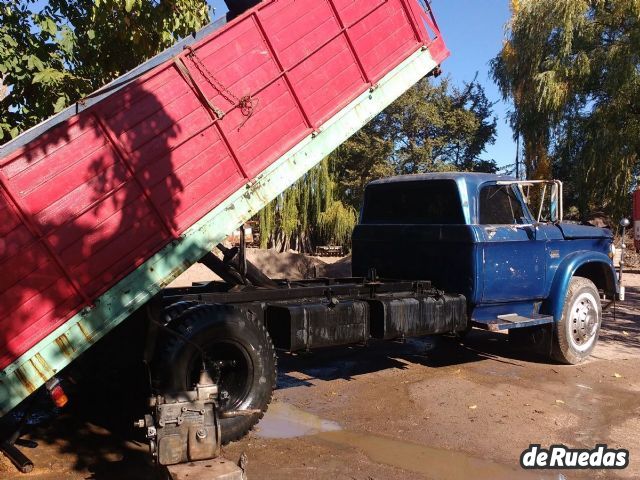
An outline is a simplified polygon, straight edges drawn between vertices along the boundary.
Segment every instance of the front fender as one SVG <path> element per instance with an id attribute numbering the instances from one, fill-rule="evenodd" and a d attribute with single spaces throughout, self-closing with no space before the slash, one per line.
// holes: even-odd
<path id="1" fill-rule="evenodd" d="M 602 267 L 607 277 L 604 281 L 608 284 L 615 285 L 616 295 L 619 290 L 619 286 L 616 273 L 611 261 L 608 256 L 600 252 L 586 251 L 578 251 L 570 254 L 561 262 L 556 271 L 547 300 L 543 304 L 542 308 L 544 312 L 553 315 L 555 322 L 559 321 L 561 317 L 570 280 L 580 268 L 590 264 L 596 264 Z"/>

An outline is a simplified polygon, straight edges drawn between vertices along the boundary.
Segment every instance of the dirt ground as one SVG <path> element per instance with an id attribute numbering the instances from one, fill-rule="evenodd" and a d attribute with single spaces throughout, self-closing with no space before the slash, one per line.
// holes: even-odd
<path id="1" fill-rule="evenodd" d="M 402 343 L 381 343 L 297 356 L 280 355 L 278 386 L 266 417 L 248 437 L 224 448 L 225 457 L 235 460 L 245 451 L 249 460 L 248 479 L 316 479 L 321 480 L 362 479 L 527 479 L 640 478 L 640 270 L 626 275 L 629 300 L 606 313 L 601 338 L 591 359 L 580 366 L 561 366 L 510 347 L 506 335 L 473 330 L 463 342 L 448 337 L 427 337 Z M 54 420 L 35 426 L 29 437 L 41 445 L 35 450 L 23 449 L 35 459 L 36 470 L 28 476 L 18 474 L 6 459 L 0 457 L 0 479 L 110 479 L 161 478 L 149 464 L 145 444 L 131 437 L 130 430 L 115 427 L 107 421 L 66 413 Z M 630 465 L 626 470 L 610 471 L 565 470 L 532 473 L 519 468 L 520 453 L 534 442 L 547 446 L 560 443 L 576 448 L 591 448 L 600 443 L 630 451 Z"/>

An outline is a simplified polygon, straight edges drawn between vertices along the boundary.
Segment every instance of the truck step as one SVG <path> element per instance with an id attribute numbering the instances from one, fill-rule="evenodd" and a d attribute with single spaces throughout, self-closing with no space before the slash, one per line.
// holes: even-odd
<path id="1" fill-rule="evenodd" d="M 495 319 L 472 320 L 472 325 L 478 328 L 491 331 L 501 331 L 516 328 L 521 328 L 552 323 L 554 321 L 552 316 L 536 314 L 527 317 L 513 313 L 511 314 L 498 315 Z"/>

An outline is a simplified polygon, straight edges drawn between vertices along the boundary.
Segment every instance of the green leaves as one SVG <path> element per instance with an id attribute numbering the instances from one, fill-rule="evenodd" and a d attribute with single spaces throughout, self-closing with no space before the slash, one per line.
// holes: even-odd
<path id="1" fill-rule="evenodd" d="M 3 108 L 0 112 L 0 143 L 36 124 L 89 94 L 121 74 L 130 70 L 170 45 L 176 40 L 202 28 L 209 20 L 206 0 L 52 0 L 45 2 L 30 0 L 13 0 L 0 4 L 0 72 L 3 82 L 11 87 L 9 95 L 3 102 Z"/>
<path id="2" fill-rule="evenodd" d="M 325 159 L 281 195 L 259 212 L 261 248 L 273 247 L 285 251 L 291 248 L 313 254 L 316 245 L 326 245 L 339 244 L 349 248 L 351 233 L 356 223 L 356 211 L 336 198 L 334 174 L 330 171 L 330 159 Z"/>
<path id="3" fill-rule="evenodd" d="M 38 22 L 42 31 L 45 32 L 49 33 L 51 36 L 55 36 L 57 32 L 57 26 L 53 19 L 49 17 L 46 16 L 41 18 L 39 22 Z"/>
<path id="4" fill-rule="evenodd" d="M 44 68 L 43 70 L 34 74 L 32 78 L 32 84 L 43 83 L 45 84 L 50 83 L 57 83 L 61 81 L 65 78 L 70 76 L 68 73 L 53 69 L 54 68 Z"/>
<path id="5" fill-rule="evenodd" d="M 66 104 L 67 100 L 65 96 L 60 96 L 57 100 L 54 105 L 54 112 L 57 113 L 63 110 L 66 106 Z"/>
<path id="6" fill-rule="evenodd" d="M 34 70 L 41 71 L 45 68 L 43 63 L 37 56 L 33 55 L 29 55 L 27 58 L 27 66 L 29 70 Z"/>
<path id="7" fill-rule="evenodd" d="M 8 34 L 5 33 L 2 37 L 3 42 L 4 42 L 7 47 L 17 47 L 18 45 L 14 38 L 13 38 Z"/>
<path id="8" fill-rule="evenodd" d="M 568 199 L 584 218 L 590 210 L 602 210 L 615 216 L 622 215 L 628 207 L 630 189 L 640 174 L 640 109 L 638 105 L 640 78 L 640 3 L 636 0 L 586 1 L 521 0 L 512 17 L 503 49 L 492 62 L 493 75 L 505 98 L 513 100 L 515 108 L 511 116 L 512 127 L 524 140 L 525 165 L 529 177 L 546 177 L 554 173 L 567 183 Z"/>

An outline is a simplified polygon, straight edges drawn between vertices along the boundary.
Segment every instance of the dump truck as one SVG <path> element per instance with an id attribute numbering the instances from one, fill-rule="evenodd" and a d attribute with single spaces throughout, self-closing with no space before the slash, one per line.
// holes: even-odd
<path id="1" fill-rule="evenodd" d="M 126 322 L 191 265 L 205 258 L 216 264 L 210 253 L 214 247 L 423 77 L 436 73 L 449 53 L 428 4 L 420 0 L 269 0 L 231 3 L 230 21 L 220 19 L 0 148 L 0 259 L 3 274 L 0 281 L 0 415 L 5 415 L 65 369 L 119 325 Z M 221 442 L 242 435 L 260 416 L 271 393 L 233 392 L 233 386 L 219 386 L 219 369 L 240 367 L 243 360 L 221 347 L 232 358 L 211 360 L 204 350 L 200 352 L 198 379 L 189 388 L 167 383 L 153 402 L 154 414 L 145 421 L 155 457 L 164 464 L 215 456 Z M 219 306 L 206 307 L 215 309 L 235 333 L 213 327 L 207 330 L 262 342 L 261 360 L 243 358 L 247 367 L 264 363 L 264 374 L 252 376 L 252 382 L 273 389 L 273 359 L 262 361 L 274 352 L 264 325 L 249 330 L 250 309 L 241 314 Z M 226 261 L 224 278 L 259 278 L 270 292 L 284 292 L 240 262 L 239 273 L 231 271 Z M 173 346 L 185 341 L 184 328 L 164 321 L 167 316 L 179 316 L 176 308 L 151 320 L 174 332 Z M 341 304 L 330 312 L 361 312 L 364 306 L 354 301 L 350 307 Z M 376 287 L 389 292 L 406 291 L 412 282 Z M 335 286 L 340 291 L 370 287 Z M 285 295 L 298 296 L 292 286 Z"/>
<path id="2" fill-rule="evenodd" d="M 558 362 L 577 365 L 595 349 L 605 308 L 624 297 L 610 230 L 563 221 L 563 183 L 552 180 L 523 180 L 494 174 L 444 173 L 403 176 L 375 181 L 366 187 L 359 223 L 353 232 L 353 278 L 269 279 L 246 258 L 244 227 L 237 247 L 229 248 L 220 242 L 424 76 L 437 73 L 448 53 L 428 4 L 415 0 L 267 0 L 185 41 L 64 112 L 4 146 L 0 155 L 2 254 L 0 412 L 5 414 L 45 384 L 60 399 L 58 376 L 121 332 L 106 358 L 122 357 L 126 341 L 136 340 L 149 387 L 148 413 L 134 422 L 145 434 L 157 464 L 172 465 L 217 457 L 223 444 L 243 437 L 265 413 L 276 385 L 276 350 L 292 353 L 424 335 L 447 334 L 463 338 L 472 327 L 508 334 L 515 344 L 536 347 Z M 198 261 L 222 279 L 179 288 L 168 287 L 175 278 Z"/>

